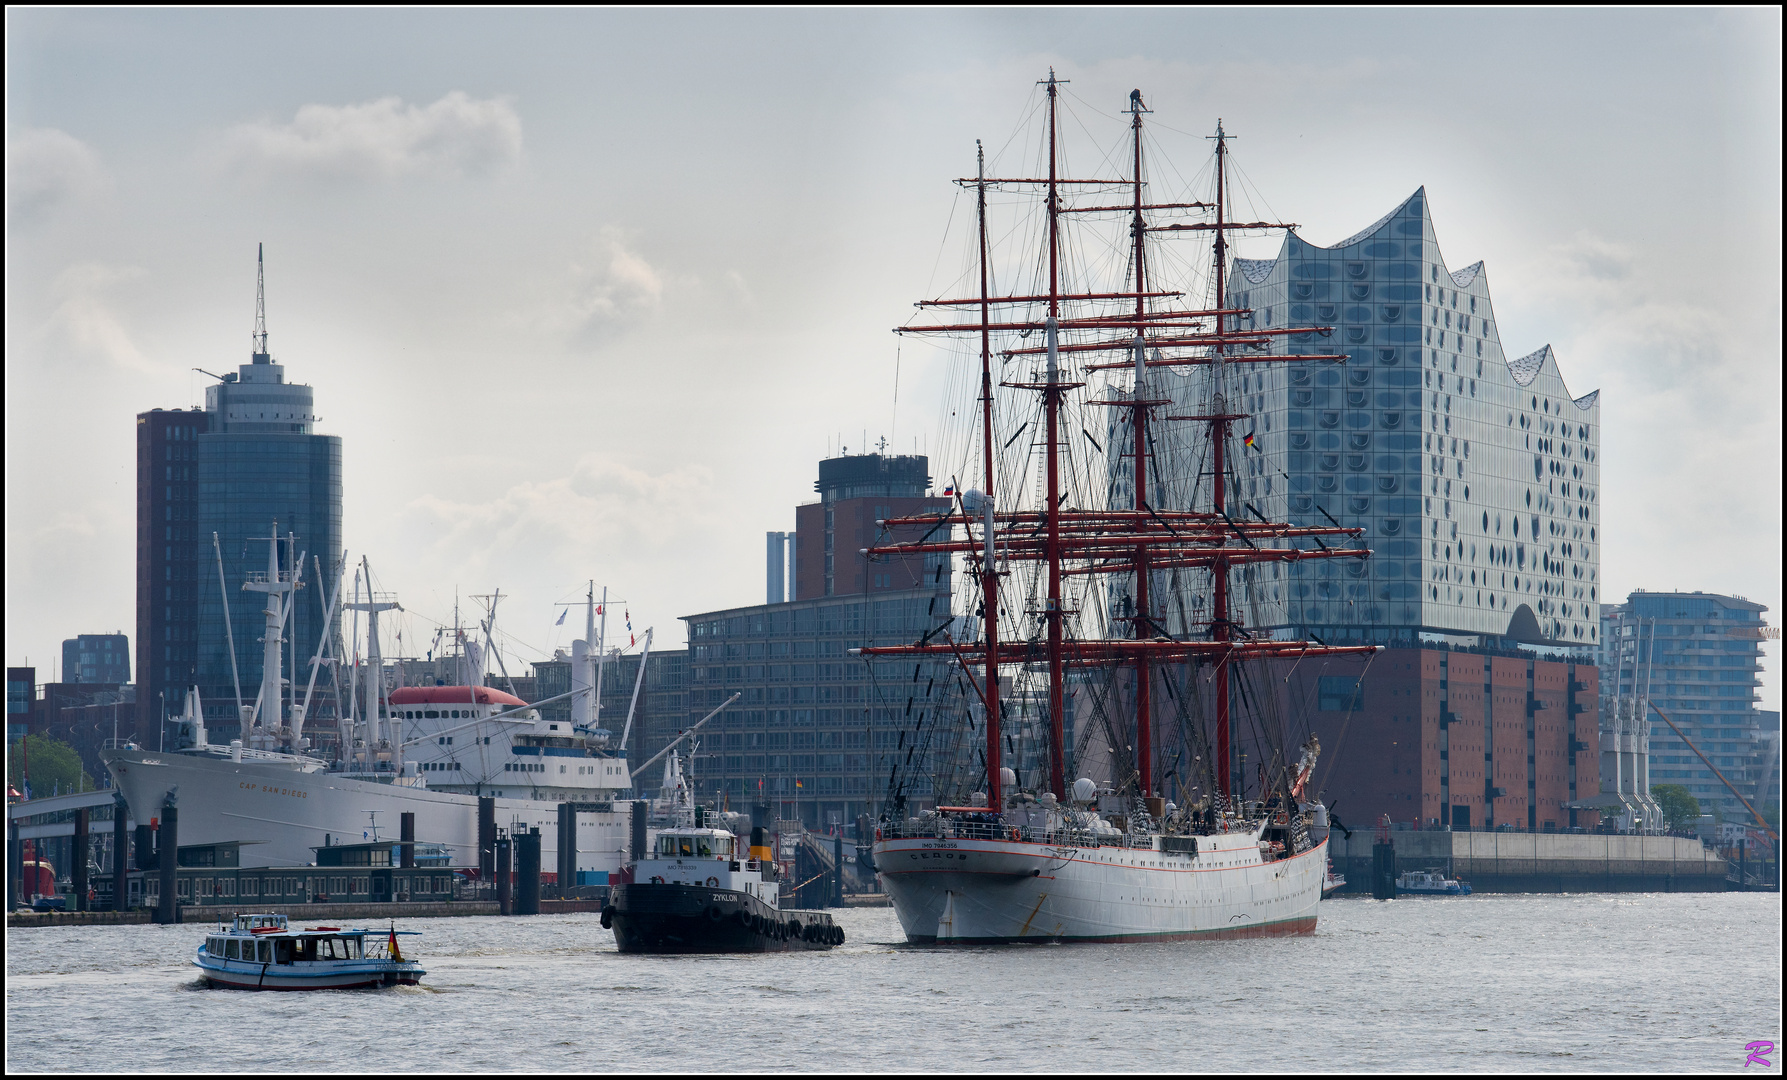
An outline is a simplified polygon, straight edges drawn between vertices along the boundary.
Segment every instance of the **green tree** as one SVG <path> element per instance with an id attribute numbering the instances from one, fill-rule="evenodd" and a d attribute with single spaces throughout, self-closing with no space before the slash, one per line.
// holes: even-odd
<path id="1" fill-rule="evenodd" d="M 64 793 L 80 790 L 93 790 L 97 785 L 83 770 L 77 752 L 65 743 L 42 735 L 30 735 L 8 746 L 7 771 L 10 784 L 23 793 L 27 764 L 33 797 L 42 797 L 57 791 Z"/>
<path id="2" fill-rule="evenodd" d="M 1673 830 L 1690 827 L 1696 823 L 1701 814 L 1699 802 L 1685 786 L 1673 784 L 1651 785 L 1651 795 L 1657 802 L 1662 811 L 1666 828 Z"/>

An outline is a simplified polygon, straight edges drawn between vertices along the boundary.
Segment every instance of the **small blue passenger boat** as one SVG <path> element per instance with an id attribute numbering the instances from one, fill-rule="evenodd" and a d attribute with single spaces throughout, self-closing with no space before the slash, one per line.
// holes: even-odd
<path id="1" fill-rule="evenodd" d="M 416 960 L 404 958 L 397 939 L 417 932 L 373 929 L 349 929 L 322 926 L 291 930 L 284 915 L 253 914 L 237 916 L 231 925 L 220 925 L 199 948 L 193 962 L 212 985 L 249 990 L 321 990 L 417 984 L 425 972 Z"/>

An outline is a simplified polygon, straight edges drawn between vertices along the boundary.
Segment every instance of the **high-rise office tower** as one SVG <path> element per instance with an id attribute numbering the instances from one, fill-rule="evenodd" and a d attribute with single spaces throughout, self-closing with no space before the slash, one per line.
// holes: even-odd
<path id="1" fill-rule="evenodd" d="M 1599 634 L 1599 394 L 1571 395 L 1548 345 L 1515 358 L 1506 357 L 1482 262 L 1451 272 L 1439 251 L 1423 188 L 1370 228 L 1331 247 L 1317 247 L 1290 232 L 1275 259 L 1234 259 L 1224 308 L 1245 310 L 1228 329 L 1311 329 L 1271 339 L 1274 353 L 1348 356 L 1344 363 L 1325 360 L 1231 367 L 1222 388 L 1232 412 L 1243 413 L 1232 452 L 1236 516 L 1363 527 L 1372 560 L 1319 560 L 1255 570 L 1250 627 L 1312 632 L 1330 641 L 1413 642 L 1423 632 L 1495 645 L 1513 642 L 1591 647 Z M 1159 506 L 1188 507 L 1210 470 L 1202 429 L 1190 423 L 1155 426 Z M 1190 413 L 1207 392 L 1208 367 L 1188 376 L 1158 373 L 1154 394 L 1177 402 L 1169 412 Z M 1128 464 L 1111 456 L 1112 505 L 1128 505 Z M 1198 614 L 1167 609 L 1155 617 L 1174 630 L 1197 628 Z M 1120 409 L 1110 441 L 1126 446 Z"/>
<path id="2" fill-rule="evenodd" d="M 137 449 L 136 742 L 146 747 L 161 747 L 161 720 L 171 708 L 175 713 L 196 676 L 199 635 L 196 600 L 210 562 L 209 535 L 201 547 L 198 538 L 197 439 L 209 429 L 210 415 L 196 408 L 189 410 L 153 410 L 136 416 Z"/>
<path id="3" fill-rule="evenodd" d="M 138 609 L 140 674 L 147 663 L 149 679 L 140 678 L 138 740 L 158 739 L 157 718 L 177 709 L 188 686 L 199 686 L 211 739 L 222 742 L 239 736 L 238 684 L 244 704 L 253 705 L 262 677 L 265 595 L 241 588 L 250 575 L 267 571 L 269 539 L 277 528 L 277 557 L 282 570 L 293 570 L 301 556 L 303 589 L 295 594 L 284 640 L 285 674 L 302 691 L 323 632 L 323 599 L 341 569 L 341 438 L 314 434 L 314 392 L 309 385 L 286 382 L 284 366 L 273 361 L 266 331 L 263 277 L 259 283 L 251 359 L 207 388 L 204 412 L 158 411 L 139 415 Z M 312 721 L 332 716 L 332 682 L 326 669 L 317 682 L 325 689 Z"/>

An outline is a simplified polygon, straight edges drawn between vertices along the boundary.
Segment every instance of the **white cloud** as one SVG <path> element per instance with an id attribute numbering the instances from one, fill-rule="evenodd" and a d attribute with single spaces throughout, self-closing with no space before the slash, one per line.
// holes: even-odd
<path id="1" fill-rule="evenodd" d="M 84 143 L 63 131 L 49 128 L 25 128 L 8 141 L 6 166 L 7 214 L 9 223 L 23 223 L 42 217 L 58 205 L 98 190 L 104 185 L 105 175 L 97 154 Z"/>
<path id="2" fill-rule="evenodd" d="M 521 120 L 508 100 L 501 98 L 479 100 L 455 90 L 426 106 L 410 105 L 393 96 L 361 104 L 338 106 L 311 104 L 301 106 L 290 124 L 253 123 L 236 126 L 227 136 L 226 156 L 233 165 L 251 173 L 390 181 L 411 174 L 474 174 L 490 172 L 519 159 L 522 146 Z"/>
<path id="3" fill-rule="evenodd" d="M 78 357 L 98 358 L 118 366 L 144 371 L 160 372 L 136 344 L 107 295 L 115 286 L 144 276 L 142 269 L 87 262 L 69 267 L 56 278 L 51 291 L 56 304 L 46 326 L 47 334 L 56 345 Z"/>
<path id="4" fill-rule="evenodd" d="M 593 265 L 573 267 L 573 277 L 578 282 L 576 307 L 584 324 L 607 323 L 635 318 L 655 310 L 661 303 L 664 291 L 664 277 L 639 255 L 626 246 L 618 230 L 607 227 L 596 240 Z"/>
<path id="5" fill-rule="evenodd" d="M 704 467 L 687 465 L 656 474 L 594 454 L 583 455 L 568 475 L 517 484 L 493 499 L 463 502 L 428 493 L 406 504 L 404 516 L 412 534 L 431 537 L 421 546 L 431 564 L 449 580 L 479 580 L 520 563 L 531 565 L 579 566 L 595 559 L 663 557 L 665 536 L 707 536 L 716 515 L 712 473 Z"/>
<path id="6" fill-rule="evenodd" d="M 522 307 L 510 316 L 509 322 L 561 338 L 596 338 L 649 318 L 661 308 L 671 280 L 629 244 L 621 230 L 607 226 L 595 237 L 584 257 L 574 260 L 558 279 L 535 293 L 545 299 Z M 678 287 L 689 288 L 699 283 L 690 280 L 674 282 Z"/>

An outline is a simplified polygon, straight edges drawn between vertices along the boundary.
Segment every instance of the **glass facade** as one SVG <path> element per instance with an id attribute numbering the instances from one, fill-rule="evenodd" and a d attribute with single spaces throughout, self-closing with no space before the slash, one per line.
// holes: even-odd
<path id="1" fill-rule="evenodd" d="M 1610 606 L 1601 616 L 1609 637 L 1600 657 L 1604 694 L 1631 695 L 1636 680 L 1639 692 L 1668 714 L 1727 779 L 1752 800 L 1757 786 L 1768 782 L 1758 764 L 1769 756 L 1762 752 L 1770 737 L 1758 708 L 1765 606 L 1737 597 L 1711 594 L 1634 592 L 1624 604 Z M 1650 783 L 1683 785 L 1701 803 L 1703 812 L 1715 812 L 1730 822 L 1751 820 L 1739 801 L 1654 712 L 1649 717 Z"/>
<path id="2" fill-rule="evenodd" d="M 326 595 L 341 570 L 341 439 L 335 436 L 227 430 L 200 436 L 198 459 L 198 547 L 209 572 L 197 592 L 197 677 L 213 742 L 239 737 L 234 684 L 212 540 L 215 532 L 221 545 L 224 584 L 229 602 L 229 624 L 246 705 L 254 702 L 262 675 L 265 595 L 241 589 L 248 575 L 268 569 L 268 537 L 276 524 L 281 538 L 279 557 L 284 570 L 302 556 L 304 588 L 298 592 L 287 632 L 285 676 L 297 680 L 300 695 L 309 677 L 308 663 L 320 644 Z M 319 677 L 323 700 L 332 706 L 332 685 L 325 670 Z M 315 559 L 321 558 L 323 576 L 319 584 Z M 334 713 L 313 707 L 313 718 Z M 331 633 L 339 638 L 339 614 Z"/>
<path id="3" fill-rule="evenodd" d="M 1251 507 L 1272 520 L 1362 527 L 1374 557 L 1367 561 L 1318 560 L 1250 572 L 1254 627 L 1316 633 L 1329 641 L 1408 639 L 1420 632 L 1587 647 L 1599 637 L 1599 393 L 1571 396 L 1548 346 L 1515 359 L 1505 356 L 1481 262 L 1452 273 L 1439 252 L 1423 188 L 1366 231 L 1326 249 L 1289 234 L 1275 260 L 1234 259 L 1225 307 L 1248 310 L 1233 329 L 1312 329 L 1270 339 L 1270 354 L 1346 355 L 1348 360 L 1230 365 L 1222 388 L 1232 411 L 1246 413 L 1231 448 L 1239 517 Z M 1162 434 L 1156 467 L 1166 492 L 1188 505 L 1208 456 L 1199 440 Z M 1207 367 L 1163 376 L 1154 396 L 1174 399 L 1172 412 L 1191 413 L 1211 392 Z M 1127 464 L 1112 469 L 1112 500 L 1128 505 Z M 1258 449 L 1243 449 L 1239 436 L 1252 430 Z M 1122 421 L 1112 421 L 1110 438 L 1121 440 Z"/>

